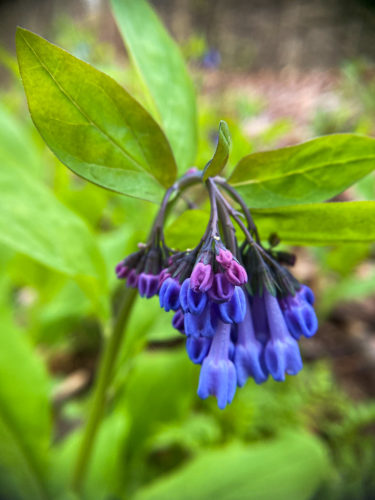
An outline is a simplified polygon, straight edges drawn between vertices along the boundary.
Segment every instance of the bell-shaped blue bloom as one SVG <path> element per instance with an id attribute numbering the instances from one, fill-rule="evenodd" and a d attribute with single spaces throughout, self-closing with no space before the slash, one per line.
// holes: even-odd
<path id="1" fill-rule="evenodd" d="M 268 371 L 276 381 L 285 381 L 285 374 L 292 375 L 296 375 L 302 368 L 302 361 L 297 341 L 290 335 L 277 299 L 266 290 L 263 295 L 269 329 L 269 339 L 265 347 L 264 356 L 265 365 Z"/>
<path id="2" fill-rule="evenodd" d="M 312 305 L 314 301 L 314 296 L 312 291 L 307 286 L 303 286 L 294 296 L 290 295 L 279 301 L 284 315 L 285 321 L 290 332 L 297 341 L 301 336 L 310 337 L 314 335 L 318 328 L 318 322 L 316 314 Z"/>
<path id="3" fill-rule="evenodd" d="M 185 313 L 184 318 L 184 328 L 186 335 L 196 337 L 202 336 L 205 337 L 213 337 L 218 323 L 219 315 L 216 304 L 209 302 L 206 307 L 201 314 L 197 315 L 189 312 Z"/>
<path id="4" fill-rule="evenodd" d="M 177 311 L 179 309 L 180 305 L 179 295 L 181 286 L 177 280 L 172 278 L 167 278 L 163 283 L 159 291 L 159 296 L 160 306 L 166 310 L 167 312 L 171 310 Z"/>
<path id="5" fill-rule="evenodd" d="M 196 337 L 188 336 L 186 340 L 186 350 L 191 361 L 196 364 L 201 364 L 207 355 L 211 344 L 211 339 L 204 337 Z"/>
<path id="6" fill-rule="evenodd" d="M 237 331 L 237 335 L 234 358 L 234 362 L 237 373 L 237 383 L 239 387 L 242 387 L 246 382 L 249 377 L 253 378 L 257 384 L 261 384 L 267 379 L 268 375 L 262 359 L 263 347 L 262 343 L 258 340 L 255 335 L 253 322 L 250 305 L 248 300 L 245 296 L 246 306 L 247 304 L 244 320 L 235 327 Z"/>
<path id="7" fill-rule="evenodd" d="M 179 298 L 180 304 L 184 312 L 188 312 L 195 315 L 199 315 L 203 312 L 206 307 L 208 300 L 207 294 L 204 292 L 194 292 L 190 287 L 190 281 L 188 277 L 183 283 L 181 287 L 180 292 Z"/>
<path id="8" fill-rule="evenodd" d="M 233 294 L 231 298 L 228 302 L 220 303 L 218 306 L 220 313 L 222 321 L 226 323 L 240 323 L 244 319 L 246 312 L 246 301 L 245 294 L 240 287 L 236 286 Z"/>
<path id="9" fill-rule="evenodd" d="M 208 354 L 203 361 L 199 380 L 198 391 L 198 396 L 205 400 L 210 395 L 216 396 L 219 408 L 224 409 L 226 405 L 231 403 L 235 394 L 237 383 L 236 371 L 233 363 L 229 358 L 230 336 L 231 325 L 219 321 L 215 335 L 212 340 L 211 346 Z"/>

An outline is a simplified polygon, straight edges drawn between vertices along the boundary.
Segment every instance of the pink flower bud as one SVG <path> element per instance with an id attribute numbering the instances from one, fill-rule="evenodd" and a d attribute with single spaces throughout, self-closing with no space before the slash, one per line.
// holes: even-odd
<path id="1" fill-rule="evenodd" d="M 190 287 L 196 292 L 200 291 L 201 292 L 205 292 L 211 288 L 213 281 L 213 271 L 211 265 L 209 264 L 198 263 L 194 268 L 192 274 L 190 278 Z"/>
<path id="2" fill-rule="evenodd" d="M 224 269 L 228 269 L 231 265 L 233 258 L 233 254 L 228 250 L 220 249 L 219 254 L 216 258 L 216 260 Z"/>
<path id="3" fill-rule="evenodd" d="M 242 265 L 240 265 L 237 261 L 233 260 L 230 267 L 226 270 L 226 274 L 225 272 L 227 279 L 234 285 L 238 285 L 236 286 L 242 285 L 246 283 L 248 279 L 247 274 L 245 270 Z"/>

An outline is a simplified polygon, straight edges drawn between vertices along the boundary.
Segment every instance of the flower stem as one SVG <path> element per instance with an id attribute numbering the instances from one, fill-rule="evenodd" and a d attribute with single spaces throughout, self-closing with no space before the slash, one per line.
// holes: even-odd
<path id="1" fill-rule="evenodd" d="M 114 322 L 112 333 L 105 345 L 94 390 L 92 402 L 85 429 L 84 430 L 73 473 L 72 484 L 73 491 L 79 493 L 84 482 L 100 422 L 103 415 L 107 396 L 107 392 L 112 376 L 116 358 L 119 352 L 126 325 L 128 321 L 133 304 L 137 294 L 137 289 L 125 288 L 118 314 Z"/>
<path id="2" fill-rule="evenodd" d="M 242 198 L 234 188 L 220 178 L 215 178 L 215 182 L 219 185 L 239 204 L 243 211 L 248 224 L 250 230 L 254 233 L 257 242 L 259 245 L 260 240 L 257 229 L 250 212 L 246 204 Z"/>

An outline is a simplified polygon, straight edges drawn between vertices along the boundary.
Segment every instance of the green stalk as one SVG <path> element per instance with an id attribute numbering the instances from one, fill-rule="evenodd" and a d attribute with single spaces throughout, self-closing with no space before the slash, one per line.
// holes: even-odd
<path id="1" fill-rule="evenodd" d="M 99 371 L 94 390 L 93 398 L 85 429 L 83 435 L 73 473 L 72 484 L 73 491 L 80 493 L 87 472 L 91 455 L 99 425 L 104 412 L 106 401 L 108 388 L 111 380 L 116 359 L 119 352 L 122 341 L 131 310 L 137 294 L 137 289 L 125 288 L 125 290 L 118 313 L 114 323 L 112 333 L 105 345 L 100 364 Z"/>

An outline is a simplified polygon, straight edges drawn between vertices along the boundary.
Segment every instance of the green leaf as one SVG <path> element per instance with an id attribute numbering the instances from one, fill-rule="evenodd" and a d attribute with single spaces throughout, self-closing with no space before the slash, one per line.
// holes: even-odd
<path id="1" fill-rule="evenodd" d="M 339 202 L 299 205 L 288 207 L 281 207 L 277 209 L 251 210 L 262 239 L 266 239 L 271 233 L 277 233 L 282 242 L 303 245 L 332 245 L 342 243 L 370 243 L 375 241 L 375 225 L 369 222 L 375 220 L 375 202 Z"/>
<path id="2" fill-rule="evenodd" d="M 227 123 L 224 121 L 220 121 L 219 128 L 218 141 L 217 145 L 216 150 L 212 159 L 207 165 L 204 170 L 203 177 L 206 181 L 208 177 L 212 177 L 219 174 L 225 166 L 228 161 L 231 143 L 231 139 L 229 129 Z"/>
<path id="3" fill-rule="evenodd" d="M 35 173 L 39 172 L 41 164 L 40 155 L 41 154 L 32 138 L 30 131 L 31 122 L 29 127 L 26 127 L 25 120 L 21 121 L 14 114 L 7 110 L 3 103 L 0 103 L 0 160 L 8 165 L 13 165 L 24 166 L 24 168 Z"/>
<path id="4" fill-rule="evenodd" d="M 270 234 L 277 233 L 283 243 L 301 245 L 335 245 L 345 243 L 371 243 L 375 241 L 375 225 L 368 222 L 375 219 L 375 202 L 362 202 L 337 202 L 296 205 L 271 209 L 255 209 L 251 211 L 262 239 L 266 241 Z M 165 232 L 167 244 L 178 249 L 192 248 L 198 243 L 203 231 L 202 230 L 208 223 L 209 213 L 202 210 L 190 210 L 185 212 L 167 227 Z M 243 236 L 239 227 L 235 225 L 238 240 L 243 240 Z"/>
<path id="5" fill-rule="evenodd" d="M 192 165 L 195 159 L 197 147 L 197 117 L 195 91 L 179 49 L 163 26 L 155 13 L 145 0 L 112 0 L 113 12 L 130 55 L 139 74 L 149 93 L 158 117 L 162 124 L 172 146 L 180 172 L 184 173 L 187 168 Z"/>
<path id="6" fill-rule="evenodd" d="M 166 227 L 165 234 L 167 244 L 172 248 L 183 250 L 190 248 L 194 248 L 199 242 L 204 232 L 204 228 L 207 226 L 209 219 L 209 213 L 202 210 L 194 209 L 192 210 L 188 210 L 182 213 L 179 217 Z"/>
<path id="7" fill-rule="evenodd" d="M 17 28 L 16 42 L 21 74 L 27 97 L 31 116 L 36 126 L 49 147 L 63 163 L 80 176 L 96 184 L 127 195 L 152 201 L 159 201 L 163 193 L 162 186 L 169 187 L 174 181 L 176 174 L 176 166 L 169 144 L 159 126 L 137 101 L 111 78 L 29 31 Z"/>
<path id="8" fill-rule="evenodd" d="M 83 221 L 60 202 L 54 196 L 41 182 L 34 178 L 26 171 L 14 166 L 10 168 L 3 164 L 0 170 L 0 190 L 2 194 L 0 198 L 0 240 L 8 246 L 26 255 L 51 268 L 73 277 L 88 277 L 87 286 L 92 286 L 95 282 L 105 289 L 105 271 L 103 259 L 93 236 Z"/>
<path id="9" fill-rule="evenodd" d="M 49 404 L 49 384 L 43 365 L 19 331 L 13 326 L 9 317 L 9 305 L 7 309 L 0 307 L 1 326 L 0 333 L 0 485 L 0 498 L 36 500 L 49 498 L 47 483 L 47 455 L 50 442 L 51 422 L 51 410 Z"/>
<path id="10" fill-rule="evenodd" d="M 230 184 L 238 189 L 250 207 L 259 208 L 264 208 L 324 201 L 338 194 L 375 169 L 375 139 L 355 134 L 339 134 L 320 137 L 298 145 L 276 150 L 251 154 L 241 159 L 229 179 Z"/>
<path id="11" fill-rule="evenodd" d="M 181 469 L 165 478 L 161 479 L 140 491 L 135 497 L 136 500 L 163 500 L 170 497 L 176 500 L 189 500 L 196 497 L 202 500 L 246 500 L 250 499 L 263 500 L 307 500 L 311 497 L 327 474 L 328 460 L 326 451 L 318 440 L 312 436 L 300 433 L 287 435 L 280 439 L 246 446 L 242 444 L 232 444 L 218 450 L 205 452 Z"/>
<path id="12" fill-rule="evenodd" d="M 173 352 L 164 351 L 144 353 L 135 358 L 133 371 L 129 374 L 122 402 L 131 420 L 128 442 L 129 453 L 136 454 L 143 451 L 143 447 L 152 434 L 156 432 L 161 424 L 166 426 L 166 423 L 184 418 L 194 396 L 197 370 L 189 361 L 184 351 L 180 349 Z M 152 420 L 149 415 L 145 410 L 144 404 L 145 400 L 152 411 Z"/>

